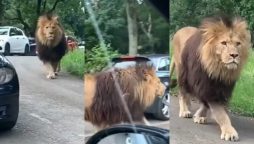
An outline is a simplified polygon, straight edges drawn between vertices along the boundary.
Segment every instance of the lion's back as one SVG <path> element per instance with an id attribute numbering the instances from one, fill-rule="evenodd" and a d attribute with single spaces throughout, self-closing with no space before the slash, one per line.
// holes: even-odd
<path id="1" fill-rule="evenodd" d="M 182 28 L 176 32 L 174 36 L 172 41 L 173 47 L 173 58 L 176 65 L 176 71 L 178 74 L 178 68 L 180 63 L 181 65 L 181 59 L 182 53 L 186 43 L 186 41 L 198 31 L 198 29 L 194 27 L 186 27 Z"/>

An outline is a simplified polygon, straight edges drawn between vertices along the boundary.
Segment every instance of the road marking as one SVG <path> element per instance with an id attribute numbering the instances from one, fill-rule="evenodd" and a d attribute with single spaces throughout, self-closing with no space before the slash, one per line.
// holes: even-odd
<path id="1" fill-rule="evenodd" d="M 33 117 L 38 119 L 42 121 L 43 122 L 50 124 L 51 124 L 53 123 L 49 120 L 38 115 L 34 113 L 29 114 Z"/>

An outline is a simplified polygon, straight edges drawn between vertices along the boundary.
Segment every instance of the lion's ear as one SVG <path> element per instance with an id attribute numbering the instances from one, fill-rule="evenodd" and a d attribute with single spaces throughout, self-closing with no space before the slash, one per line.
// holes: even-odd
<path id="1" fill-rule="evenodd" d="M 58 16 L 55 16 L 54 15 L 53 20 L 58 21 L 59 21 L 59 17 Z"/>
<path id="2" fill-rule="evenodd" d="M 234 21 L 234 29 L 238 29 L 239 31 L 239 29 L 244 30 L 248 29 L 248 25 L 245 20 L 238 18 L 237 17 Z"/>

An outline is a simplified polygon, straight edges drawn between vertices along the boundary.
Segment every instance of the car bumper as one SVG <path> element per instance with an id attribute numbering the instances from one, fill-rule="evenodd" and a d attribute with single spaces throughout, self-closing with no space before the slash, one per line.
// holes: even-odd
<path id="1" fill-rule="evenodd" d="M 17 120 L 19 111 L 19 84 L 18 80 L 17 75 L 16 75 L 11 82 L 7 83 L 9 84 L 0 85 L 0 128 L 2 124 L 3 126 L 5 122 L 14 122 Z"/>
<path id="2" fill-rule="evenodd" d="M 19 94 L 17 93 L 12 93 L 14 94 L 10 94 L 0 95 L 0 125 L 5 122 L 16 121 L 18 116 L 19 110 Z"/>

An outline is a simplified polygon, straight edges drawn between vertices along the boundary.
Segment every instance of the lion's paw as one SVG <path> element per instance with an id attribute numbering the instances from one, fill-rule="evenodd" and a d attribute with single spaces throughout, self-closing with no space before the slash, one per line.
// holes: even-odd
<path id="1" fill-rule="evenodd" d="M 206 117 L 202 117 L 194 116 L 193 121 L 194 119 L 194 123 L 203 124 L 205 124 L 207 122 L 207 118 Z"/>
<path id="2" fill-rule="evenodd" d="M 239 137 L 237 131 L 231 126 L 232 127 L 228 127 L 222 128 L 221 138 L 222 140 L 231 141 L 235 141 L 239 140 Z"/>
<path id="3" fill-rule="evenodd" d="M 190 111 L 183 111 L 179 113 L 179 117 L 186 118 L 192 118 L 192 115 Z"/>
<path id="4" fill-rule="evenodd" d="M 47 77 L 49 79 L 55 79 L 56 77 L 56 75 L 54 74 L 48 74 Z"/>

